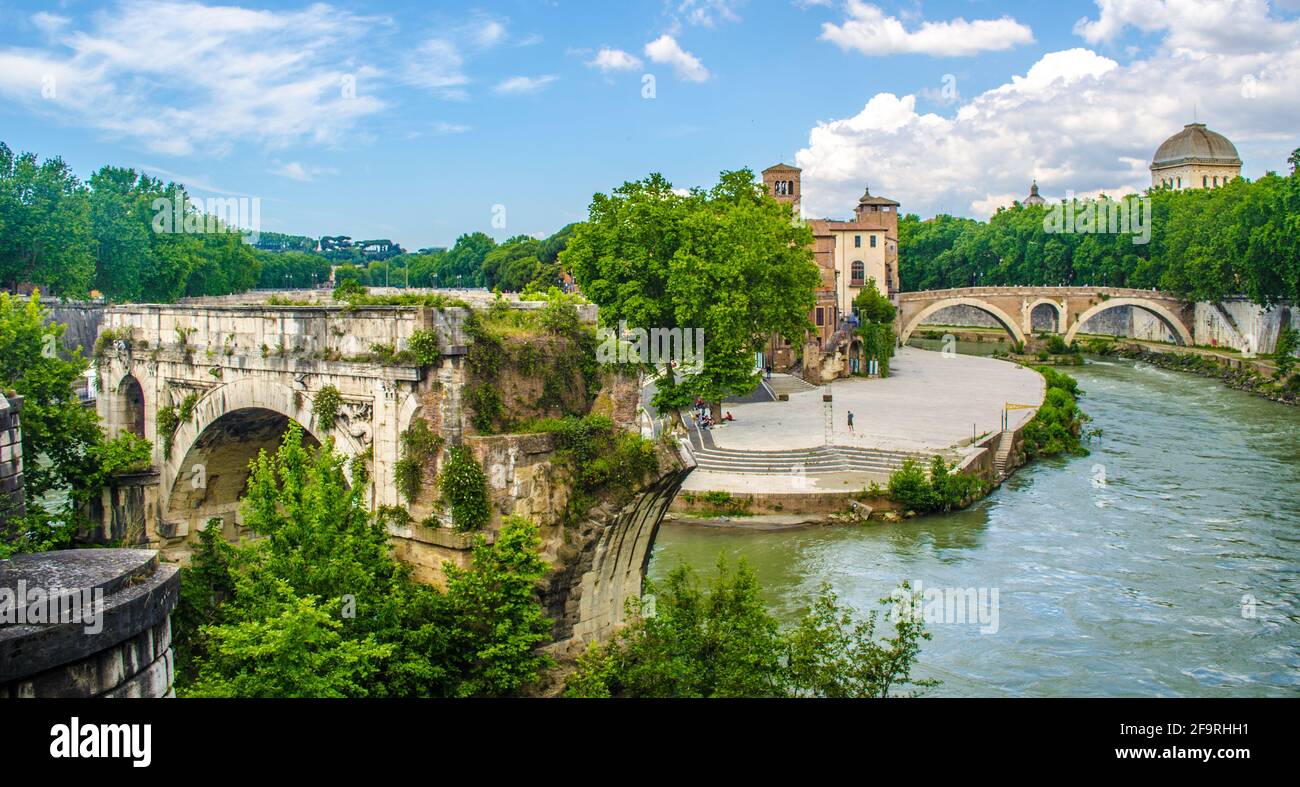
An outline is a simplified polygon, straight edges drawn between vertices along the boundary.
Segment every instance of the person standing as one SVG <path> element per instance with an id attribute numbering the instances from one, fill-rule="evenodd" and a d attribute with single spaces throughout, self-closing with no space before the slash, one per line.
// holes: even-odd
<path id="1" fill-rule="evenodd" d="M 854 433 L 854 413 L 850 410 L 847 414 L 847 424 L 849 433 Z"/>

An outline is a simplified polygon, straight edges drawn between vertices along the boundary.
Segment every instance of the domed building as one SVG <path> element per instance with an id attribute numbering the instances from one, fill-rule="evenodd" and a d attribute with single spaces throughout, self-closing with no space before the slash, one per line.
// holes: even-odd
<path id="1" fill-rule="evenodd" d="M 1022 205 L 1029 206 L 1041 206 L 1046 204 L 1046 200 L 1040 196 L 1036 179 L 1032 182 L 1029 196 L 1022 201 Z"/>
<path id="2" fill-rule="evenodd" d="M 1150 166 L 1153 187 L 1167 187 L 1177 189 L 1217 187 L 1239 177 L 1242 162 L 1233 143 L 1222 135 L 1209 129 L 1202 123 L 1191 123 L 1161 144 L 1157 150 Z"/>

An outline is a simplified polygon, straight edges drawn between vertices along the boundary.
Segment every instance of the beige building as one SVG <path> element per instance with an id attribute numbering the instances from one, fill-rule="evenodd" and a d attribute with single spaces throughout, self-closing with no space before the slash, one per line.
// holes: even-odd
<path id="1" fill-rule="evenodd" d="M 1209 129 L 1203 123 L 1192 123 L 1160 145 L 1155 154 L 1150 168 L 1152 175 L 1152 188 L 1166 187 L 1176 189 L 1215 188 L 1239 177 L 1242 163 L 1234 144 L 1222 135 Z"/>
<path id="2" fill-rule="evenodd" d="M 873 196 L 868 188 L 858 202 L 852 220 L 812 219 L 806 220 L 814 235 L 814 258 L 821 272 L 822 282 L 811 319 L 817 330 L 814 340 L 819 349 L 826 345 L 841 325 L 841 319 L 852 312 L 852 302 L 872 279 L 880 293 L 894 300 L 899 288 L 898 251 L 898 202 L 884 197 Z M 779 164 L 762 171 L 763 182 L 778 201 L 790 205 L 797 216 L 801 209 L 801 169 L 785 164 Z M 787 368 L 794 360 L 790 346 L 775 339 L 768 351 L 775 361 L 774 369 Z"/>

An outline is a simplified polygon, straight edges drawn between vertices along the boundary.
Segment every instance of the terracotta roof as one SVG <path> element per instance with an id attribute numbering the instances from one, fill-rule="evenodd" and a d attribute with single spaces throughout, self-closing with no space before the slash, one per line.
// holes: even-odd
<path id="1" fill-rule="evenodd" d="M 887 198 L 870 195 L 869 186 L 865 191 L 863 196 L 859 201 L 859 205 L 899 206 L 901 204 Z"/>
<path id="2" fill-rule="evenodd" d="M 799 168 L 784 164 L 785 163 L 780 163 L 764 170 L 763 173 L 778 171 L 783 171 L 799 172 L 803 171 Z"/>

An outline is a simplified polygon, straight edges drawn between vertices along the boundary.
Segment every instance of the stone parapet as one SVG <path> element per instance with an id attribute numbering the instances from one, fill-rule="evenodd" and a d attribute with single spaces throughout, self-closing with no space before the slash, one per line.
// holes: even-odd
<path id="1" fill-rule="evenodd" d="M 0 562 L 0 663 L 0 698 L 41 697 L 161 697 L 171 695 L 174 671 L 169 617 L 179 595 L 179 568 L 160 563 L 155 551 L 123 549 L 63 550 L 25 555 Z M 47 602 L 52 595 L 58 603 Z"/>

